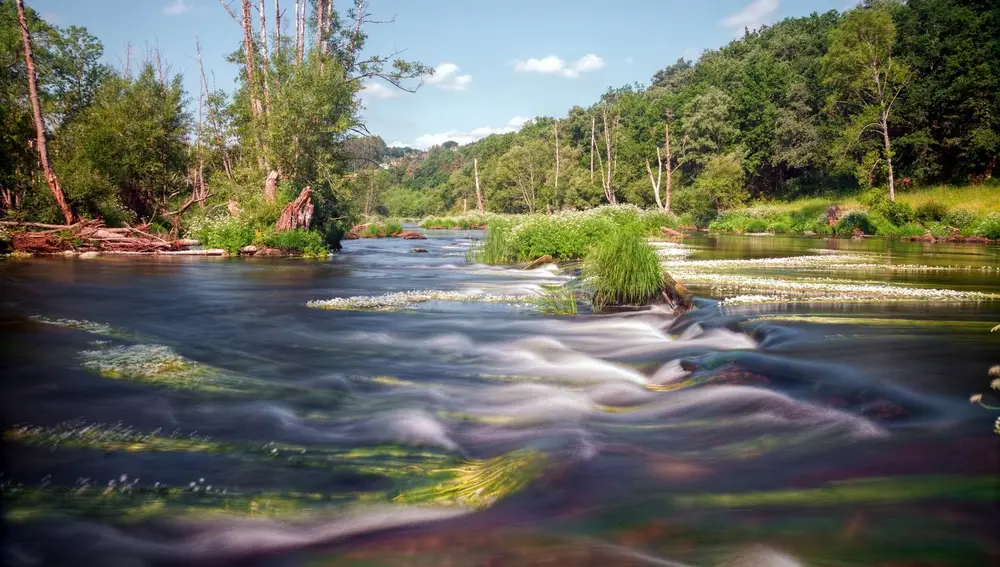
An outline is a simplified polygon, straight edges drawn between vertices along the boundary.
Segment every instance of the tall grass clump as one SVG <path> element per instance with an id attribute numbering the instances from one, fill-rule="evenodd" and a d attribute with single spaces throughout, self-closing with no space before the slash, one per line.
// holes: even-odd
<path id="1" fill-rule="evenodd" d="M 495 264 L 512 263 L 517 261 L 511 249 L 510 227 L 509 223 L 499 220 L 491 222 L 485 239 L 472 246 L 467 253 L 467 261 L 471 263 Z"/>
<path id="2" fill-rule="evenodd" d="M 664 288 L 664 277 L 657 252 L 636 232 L 615 230 L 594 245 L 586 256 L 584 264 L 584 275 L 594 290 L 593 301 L 595 309 L 600 310 L 609 305 L 645 305 L 657 298 Z"/>
<path id="3" fill-rule="evenodd" d="M 576 315 L 578 310 L 576 290 L 571 287 L 564 285 L 558 285 L 554 286 L 545 286 L 542 290 L 531 297 L 530 301 L 542 314 L 551 315 Z"/>

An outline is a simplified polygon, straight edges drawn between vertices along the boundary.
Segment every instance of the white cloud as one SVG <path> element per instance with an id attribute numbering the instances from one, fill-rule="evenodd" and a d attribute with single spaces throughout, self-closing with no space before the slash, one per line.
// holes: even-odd
<path id="1" fill-rule="evenodd" d="M 604 67 L 605 63 L 603 59 L 594 53 L 588 53 L 571 64 L 554 54 L 540 59 L 532 58 L 516 61 L 514 67 L 515 71 L 558 75 L 568 78 L 577 78 L 583 73 L 596 71 Z"/>
<path id="2" fill-rule="evenodd" d="M 519 116 L 515 116 L 509 120 L 506 126 L 497 128 L 489 127 L 476 128 L 468 131 L 450 130 L 444 132 L 423 134 L 415 139 L 412 147 L 420 149 L 427 149 L 433 146 L 442 144 L 448 141 L 454 141 L 462 145 L 474 142 L 490 135 L 508 133 L 517 131 L 531 119 Z M 396 146 L 397 142 L 391 145 Z"/>
<path id="3" fill-rule="evenodd" d="M 392 98 L 398 95 L 397 91 L 382 84 L 377 82 L 369 82 L 364 85 L 359 94 L 362 98 L 367 100 L 378 99 L 385 99 Z"/>
<path id="4" fill-rule="evenodd" d="M 426 79 L 427 83 L 445 90 L 461 91 L 466 90 L 472 80 L 471 74 L 460 74 L 461 69 L 458 65 L 448 62 L 444 62 L 436 67 L 433 74 Z"/>
<path id="5" fill-rule="evenodd" d="M 732 28 L 737 37 L 742 36 L 746 28 L 753 31 L 763 26 L 774 22 L 780 4 L 780 0 L 755 0 L 740 11 L 725 18 L 722 23 L 723 27 Z"/>
<path id="6" fill-rule="evenodd" d="M 163 13 L 169 15 L 179 15 L 188 12 L 192 9 L 191 5 L 187 4 L 185 0 L 173 0 L 163 8 Z"/>
<path id="7" fill-rule="evenodd" d="M 388 147 L 406 147 L 406 143 L 399 141 L 395 141 L 389 144 L 388 143 Z"/>

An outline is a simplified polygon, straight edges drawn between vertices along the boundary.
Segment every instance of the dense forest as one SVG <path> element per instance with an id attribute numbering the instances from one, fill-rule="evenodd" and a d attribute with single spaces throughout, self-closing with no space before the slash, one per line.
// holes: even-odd
<path id="1" fill-rule="evenodd" d="M 83 28 L 53 26 L 19 0 L 0 0 L 0 204 L 3 221 L 71 222 L 98 218 L 107 226 L 139 227 L 145 232 L 192 236 L 231 252 L 252 242 L 298 249 L 332 247 L 361 215 L 417 216 L 458 211 L 525 212 L 588 208 L 604 203 L 626 203 L 690 214 L 700 221 L 753 199 L 768 200 L 878 188 L 890 196 L 911 186 L 937 183 L 978 184 L 992 180 L 1000 147 L 1000 8 L 990 0 L 872 0 L 855 9 L 788 19 L 701 55 L 696 63 L 681 59 L 656 73 L 648 84 L 611 88 L 589 108 L 573 107 L 561 118 L 537 117 L 513 133 L 494 135 L 463 147 L 452 141 L 426 151 L 389 147 L 365 128 L 360 92 L 369 80 L 412 92 L 432 70 L 421 64 L 367 52 L 365 31 L 376 22 L 363 0 L 337 12 L 331 0 L 296 1 L 293 16 L 263 1 L 237 0 L 221 3 L 234 20 L 231 64 L 240 68 L 236 92 L 220 90 L 200 67 L 200 93 L 184 93 L 181 80 L 155 47 L 136 52 L 128 46 L 119 69 L 103 64 L 104 45 Z M 285 206 L 297 203 L 298 208 L 281 223 Z"/>
<path id="2" fill-rule="evenodd" d="M 696 63 L 681 59 L 654 74 L 648 86 L 637 84 L 609 90 L 589 108 L 573 107 L 565 117 L 538 117 L 516 133 L 498 134 L 459 148 L 453 142 L 421 152 L 390 148 L 391 166 L 371 187 L 382 192 L 383 212 L 403 217 L 477 208 L 476 177 L 487 211 L 512 212 L 591 207 L 602 203 L 629 202 L 643 207 L 658 206 L 680 213 L 726 209 L 753 199 L 766 200 L 855 191 L 876 187 L 894 193 L 914 185 L 984 183 L 997 170 L 1000 139 L 1000 4 L 987 0 L 912 0 L 908 2 L 872 1 L 852 10 L 792 18 L 743 36 L 720 49 L 704 52 Z"/>

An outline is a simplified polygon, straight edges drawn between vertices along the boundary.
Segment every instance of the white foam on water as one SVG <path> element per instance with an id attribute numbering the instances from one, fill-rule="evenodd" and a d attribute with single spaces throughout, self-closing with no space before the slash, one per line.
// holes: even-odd
<path id="1" fill-rule="evenodd" d="M 674 360 L 665 364 L 650 377 L 650 382 L 659 385 L 665 385 L 677 383 L 685 379 L 690 373 L 681 366 L 680 360 Z"/>
<path id="2" fill-rule="evenodd" d="M 503 418 L 505 426 L 514 426 L 518 427 L 556 423 L 579 422 L 593 414 L 596 410 L 590 398 L 584 393 L 569 391 L 542 384 L 520 384 L 489 389 L 476 397 L 479 403 L 463 408 L 474 415 L 490 419 Z"/>
<path id="3" fill-rule="evenodd" d="M 550 377 L 585 382 L 600 382 L 612 380 L 621 380 L 641 384 L 648 382 L 642 374 L 630 368 L 605 361 L 572 349 L 558 339 L 546 336 L 538 336 L 507 343 L 496 343 L 484 349 L 510 374 L 531 376 L 542 378 Z"/>
<path id="4" fill-rule="evenodd" d="M 377 417 L 366 423 L 365 429 L 369 435 L 381 441 L 396 442 L 412 445 L 431 445 L 441 447 L 448 450 L 456 450 L 460 447 L 450 438 L 444 425 L 425 411 L 416 409 L 400 409 Z"/>
<path id="5" fill-rule="evenodd" d="M 85 529 L 93 534 L 95 552 L 111 551 L 128 553 L 138 560 L 195 562 L 230 560 L 306 547 L 323 543 L 329 543 L 372 532 L 445 520 L 469 514 L 471 510 L 460 507 L 383 506 L 369 507 L 318 523 L 283 523 L 267 520 L 239 520 L 194 524 L 198 529 L 189 535 L 166 541 L 145 539 L 109 526 L 89 524 Z"/>
<path id="6" fill-rule="evenodd" d="M 700 419 L 715 417 L 725 421 L 748 418 L 756 422 L 790 426 L 794 428 L 835 426 L 843 429 L 850 437 L 859 439 L 883 437 L 888 434 L 881 427 L 862 417 L 796 400 L 783 394 L 761 388 L 724 385 L 671 392 L 632 412 L 605 414 L 603 420 L 625 422 L 642 422 L 669 419 Z"/>
<path id="7" fill-rule="evenodd" d="M 652 399 L 655 395 L 647 390 L 638 386 L 627 383 L 612 383 L 601 384 L 589 390 L 588 395 L 592 401 L 598 404 L 609 406 L 629 406 L 638 405 L 647 402 Z"/>

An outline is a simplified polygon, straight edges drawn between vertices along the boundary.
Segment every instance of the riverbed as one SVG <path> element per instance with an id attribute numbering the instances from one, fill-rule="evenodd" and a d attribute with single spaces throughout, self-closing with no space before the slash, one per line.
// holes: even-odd
<path id="1" fill-rule="evenodd" d="M 532 299 L 542 288 L 572 281 L 572 266 L 535 269 L 468 264 L 465 255 L 482 231 L 427 231 L 428 240 L 355 240 L 327 260 L 179 258 L 33 259 L 0 263 L 3 383 L 5 563 L 18 565 L 129 565 L 987 565 L 1000 560 L 996 530 L 1000 453 L 993 427 L 1000 413 L 969 402 L 978 393 L 986 405 L 1000 406 L 988 372 L 1000 359 L 1000 260 L 1000 246 L 762 236 L 692 236 L 680 242 L 656 242 L 666 269 L 697 296 L 697 309 L 679 318 L 665 309 L 562 317 L 541 315 Z M 337 310 L 309 307 L 339 297 Z"/>

